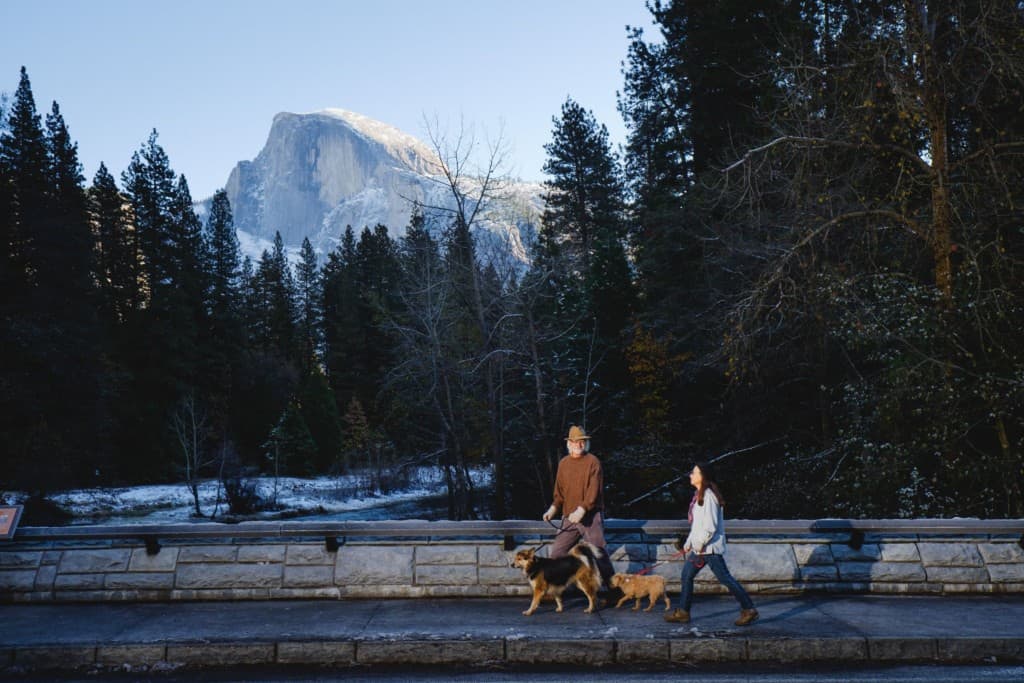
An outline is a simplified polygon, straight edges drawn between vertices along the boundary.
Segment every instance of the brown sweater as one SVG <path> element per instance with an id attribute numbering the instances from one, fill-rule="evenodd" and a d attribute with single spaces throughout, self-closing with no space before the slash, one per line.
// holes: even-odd
<path id="1" fill-rule="evenodd" d="M 603 511 L 603 476 L 601 464 L 598 458 L 592 454 L 587 453 L 578 458 L 567 455 L 559 461 L 552 504 L 561 509 L 564 518 L 581 506 L 588 514 L 598 511 Z"/>

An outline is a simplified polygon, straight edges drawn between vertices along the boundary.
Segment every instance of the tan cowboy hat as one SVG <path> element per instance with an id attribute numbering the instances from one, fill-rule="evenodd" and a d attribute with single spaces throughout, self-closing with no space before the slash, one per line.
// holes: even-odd
<path id="1" fill-rule="evenodd" d="M 590 439 L 591 437 L 585 433 L 583 429 L 575 425 L 570 428 L 567 441 L 585 441 Z"/>

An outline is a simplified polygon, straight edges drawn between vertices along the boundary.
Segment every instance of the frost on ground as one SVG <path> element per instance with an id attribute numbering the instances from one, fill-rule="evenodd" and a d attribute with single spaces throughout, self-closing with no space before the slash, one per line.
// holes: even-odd
<path id="1" fill-rule="evenodd" d="M 355 473 L 342 476 L 310 478 L 252 478 L 265 509 L 251 518 L 273 518 L 362 519 L 417 518 L 417 513 L 432 508 L 425 503 L 443 496 L 446 492 L 443 474 L 439 468 L 421 467 L 410 473 L 407 485 L 386 492 L 373 488 L 370 473 Z M 75 524 L 134 524 L 179 523 L 195 521 L 194 500 L 190 489 L 183 483 L 126 487 L 104 487 L 70 490 L 51 494 L 48 498 L 73 515 Z M 206 480 L 199 485 L 200 506 L 205 519 L 228 516 L 223 487 L 218 480 Z M 489 490 L 492 482 L 492 470 L 488 468 L 471 469 L 471 478 L 477 491 Z M 25 501 L 27 493 L 0 490 L 0 499 L 14 504 Z"/>

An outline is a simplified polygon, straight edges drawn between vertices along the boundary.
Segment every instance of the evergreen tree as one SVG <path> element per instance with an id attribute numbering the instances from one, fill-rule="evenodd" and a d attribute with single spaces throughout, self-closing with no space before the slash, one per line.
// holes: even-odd
<path id="1" fill-rule="evenodd" d="M 101 431 L 107 428 L 100 386 L 100 349 L 92 285 L 92 243 L 77 152 L 55 102 L 44 132 L 36 109 L 28 77 L 24 67 L 7 123 L 0 140 L 0 166 L 7 203 L 3 232 L 5 290 L 2 303 L 3 380 L 0 390 L 0 434 L 5 440 L 6 467 L 12 483 L 37 492 L 90 479 L 95 471 L 107 467 L 101 452 Z"/>
<path id="2" fill-rule="evenodd" d="M 222 189 L 214 193 L 206 227 L 207 241 L 209 245 L 210 271 L 210 291 L 208 308 L 211 316 L 218 324 L 230 325 L 237 319 L 241 303 L 240 298 L 240 285 L 242 277 L 240 247 L 233 221 L 233 216 L 226 192 Z"/>
<path id="3" fill-rule="evenodd" d="M 209 320 L 210 381 L 212 393 L 219 394 L 222 401 L 230 401 L 235 388 L 233 375 L 244 346 L 242 278 L 240 249 L 229 200 L 225 191 L 221 189 L 214 193 L 206 226 L 205 239 L 209 264 L 209 289 L 206 307 Z"/>
<path id="4" fill-rule="evenodd" d="M 302 367 L 309 368 L 316 364 L 321 352 L 321 342 L 323 325 L 322 288 L 316 255 L 308 238 L 303 238 L 300 254 L 300 260 L 296 267 L 296 286 L 298 313 L 298 326 L 300 341 Z"/>
<path id="5" fill-rule="evenodd" d="M 275 477 L 288 475 L 299 476 L 307 476 L 314 473 L 313 465 L 317 455 L 317 448 L 302 413 L 298 400 L 292 399 L 287 405 L 276 425 L 271 431 L 269 441 L 265 444 L 266 456 L 270 463 L 271 470 Z"/>
<path id="6" fill-rule="evenodd" d="M 258 264 L 255 279 L 260 308 L 256 339 L 260 346 L 288 362 L 294 362 L 297 352 L 297 337 L 295 305 L 296 299 L 294 280 L 285 252 L 282 238 L 279 232 L 275 234 L 273 252 L 264 251 Z"/>
<path id="7" fill-rule="evenodd" d="M 314 364 L 310 368 L 303 381 L 299 394 L 302 414 L 316 447 L 316 456 L 312 462 L 312 471 L 319 475 L 339 472 L 342 466 L 343 437 L 340 417 L 334 394 L 319 366 Z"/>
<path id="8" fill-rule="evenodd" d="M 206 348 L 202 335 L 205 328 L 206 269 L 200 222 L 192 209 L 191 195 L 184 177 L 177 177 L 164 150 L 157 142 L 157 132 L 153 131 L 148 140 L 133 156 L 129 167 L 122 176 L 125 192 L 131 204 L 143 267 L 143 300 L 139 314 L 134 317 L 129 333 L 131 338 L 125 349 L 125 362 L 132 379 L 130 397 L 120 403 L 124 422 L 132 426 L 125 435 L 123 467 L 135 479 L 170 476 L 176 467 L 177 457 L 167 439 L 154 439 L 153 435 L 167 434 L 174 410 L 180 399 L 198 390 L 202 401 L 208 400 L 201 382 L 208 378 Z M 139 460 L 138 453 L 147 453 L 147 460 Z"/>
<path id="9" fill-rule="evenodd" d="M 340 245 L 328 255 L 322 274 L 323 307 L 324 360 L 331 387 L 341 407 L 348 404 L 362 384 L 361 379 L 364 373 L 361 352 L 366 346 L 359 311 L 359 295 L 355 270 L 356 241 L 352 227 L 347 226 Z"/>
<path id="10" fill-rule="evenodd" d="M 124 322 L 130 314 L 140 307 L 138 248 L 126 208 L 126 200 L 117 187 L 115 180 L 103 163 L 101 163 L 89 192 L 93 223 L 96 227 L 98 245 L 97 252 L 97 268 L 103 312 L 110 323 Z"/>
<path id="11" fill-rule="evenodd" d="M 575 389 L 580 401 L 578 421 L 598 430 L 603 421 L 610 426 L 624 423 L 624 395 L 628 380 L 622 349 L 622 336 L 632 312 L 632 283 L 624 246 L 626 235 L 622 185 L 606 128 L 598 125 L 592 114 L 569 98 L 562 107 L 560 118 L 555 118 L 552 142 L 544 146 L 549 156 L 543 170 L 549 175 L 542 231 L 548 252 L 559 256 L 557 267 L 571 277 L 565 284 L 577 288 L 583 305 L 565 342 L 565 355 L 573 359 L 571 375 L 582 379 L 583 385 Z M 560 314 L 552 323 L 563 324 L 573 319 Z M 600 409 L 594 416 L 588 415 L 592 408 Z M 575 298 L 567 291 L 562 300 Z M 613 398 L 615 405 L 606 403 Z"/>

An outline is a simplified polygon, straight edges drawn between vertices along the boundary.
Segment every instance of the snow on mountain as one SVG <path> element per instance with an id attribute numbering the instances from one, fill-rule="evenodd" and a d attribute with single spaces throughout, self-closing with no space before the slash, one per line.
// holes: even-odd
<path id="1" fill-rule="evenodd" d="M 296 251 L 307 236 L 318 253 L 324 255 L 337 246 L 347 225 L 358 234 L 364 228 L 385 224 L 394 238 L 404 234 L 414 205 L 450 208 L 455 203 L 442 177 L 435 152 L 417 138 L 387 124 L 341 109 L 327 109 L 305 114 L 282 112 L 275 116 L 265 146 L 253 160 L 240 162 L 231 172 L 225 188 L 233 210 L 243 253 L 257 260 L 279 230 L 287 249 Z M 477 238 L 485 250 L 498 249 L 524 264 L 528 261 L 527 248 L 543 210 L 542 185 L 535 183 L 510 183 L 497 201 L 486 207 L 478 223 Z M 444 211 L 428 212 L 428 222 L 439 231 L 450 221 Z"/>

